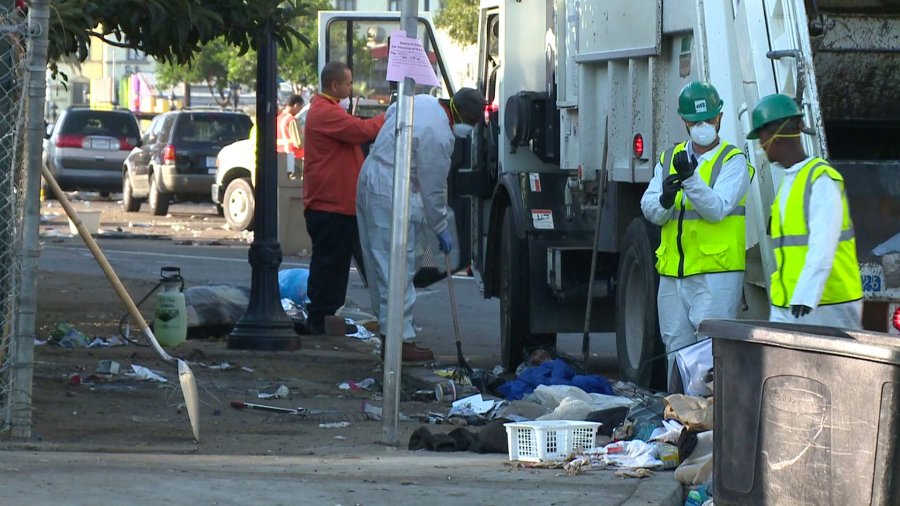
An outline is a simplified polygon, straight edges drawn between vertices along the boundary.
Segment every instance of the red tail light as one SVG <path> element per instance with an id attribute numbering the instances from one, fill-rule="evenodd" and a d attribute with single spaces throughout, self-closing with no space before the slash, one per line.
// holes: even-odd
<path id="1" fill-rule="evenodd" d="M 633 150 L 635 158 L 641 158 L 644 152 L 644 142 L 642 136 L 639 134 L 635 134 L 633 141 Z"/>
<path id="2" fill-rule="evenodd" d="M 27 0 L 16 0 L 15 2 L 15 6 L 17 10 L 21 11 L 23 13 L 27 13 L 28 11 L 28 5 L 26 1 Z"/>
<path id="3" fill-rule="evenodd" d="M 168 164 L 175 164 L 176 152 L 174 146 L 170 144 L 165 146 L 163 153 L 163 163 Z"/>
<path id="4" fill-rule="evenodd" d="M 59 135 L 56 140 L 56 148 L 82 148 L 85 136 L 81 135 L 76 135 L 68 134 L 66 135 Z"/>
<path id="5" fill-rule="evenodd" d="M 486 124 L 490 122 L 492 115 L 498 113 L 499 109 L 499 105 L 495 103 L 491 103 L 484 106 L 484 119 Z"/>
<path id="6" fill-rule="evenodd" d="M 132 150 L 134 146 L 128 143 L 126 138 L 120 138 L 119 141 L 119 149 L 121 150 L 128 151 Z"/>

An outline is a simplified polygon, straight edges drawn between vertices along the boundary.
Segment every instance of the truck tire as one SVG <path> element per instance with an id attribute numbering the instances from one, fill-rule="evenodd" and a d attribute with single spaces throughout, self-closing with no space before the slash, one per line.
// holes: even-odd
<path id="1" fill-rule="evenodd" d="M 135 198 L 133 194 L 133 189 L 129 174 L 126 171 L 123 175 L 123 187 L 122 191 L 123 195 L 122 201 L 124 210 L 127 212 L 136 212 L 140 210 L 141 203 L 140 199 Z"/>
<path id="2" fill-rule="evenodd" d="M 154 175 L 150 175 L 150 186 L 149 190 L 148 203 L 153 215 L 158 216 L 166 216 L 170 203 L 171 195 L 160 191 L 157 179 Z"/>
<path id="3" fill-rule="evenodd" d="M 658 274 L 655 268 L 655 252 L 659 242 L 659 234 L 655 227 L 643 218 L 636 218 L 629 225 L 623 239 L 619 262 L 616 301 L 616 334 L 618 363 L 621 377 L 640 386 L 665 389 L 666 361 L 663 357 L 657 358 L 665 352 L 660 336 L 657 309 Z"/>
<path id="4" fill-rule="evenodd" d="M 226 221 L 231 228 L 236 231 L 253 230 L 253 222 L 255 210 L 255 199 L 252 186 L 248 178 L 238 178 L 231 181 L 226 188 L 223 200 L 224 216 Z"/>
<path id="5" fill-rule="evenodd" d="M 501 361 L 507 371 L 514 372 L 524 359 L 524 354 L 540 346 L 555 348 L 556 340 L 556 333 L 536 334 L 530 333 L 528 244 L 516 236 L 511 208 L 506 208 L 501 231 L 500 285 Z"/>

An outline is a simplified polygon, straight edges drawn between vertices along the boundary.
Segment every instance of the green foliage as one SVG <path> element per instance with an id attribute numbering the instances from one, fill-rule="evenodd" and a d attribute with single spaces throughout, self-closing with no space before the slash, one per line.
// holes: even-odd
<path id="1" fill-rule="evenodd" d="M 314 1 L 298 0 L 53 0 L 51 4 L 49 39 L 49 59 L 52 69 L 63 56 L 73 56 L 79 61 L 87 60 L 91 38 L 99 38 L 114 46 L 138 49 L 162 63 L 189 64 L 203 46 L 219 38 L 227 46 L 236 48 L 238 55 L 243 55 L 258 45 L 268 26 L 273 29 L 275 41 L 282 51 L 292 51 L 297 40 L 309 45 L 310 39 L 295 28 L 295 20 L 315 16 Z"/>
<path id="2" fill-rule="evenodd" d="M 447 30 L 453 40 L 462 44 L 476 44 L 478 31 L 479 4 L 478 0 L 447 0 L 446 7 L 439 12 L 435 18 L 435 23 L 438 28 Z"/>
<path id="3" fill-rule="evenodd" d="M 181 82 L 206 82 L 214 96 L 218 96 L 219 105 L 225 105 L 226 99 L 225 91 L 233 84 L 254 88 L 256 84 L 256 51 L 252 48 L 245 52 L 239 48 L 228 44 L 224 37 L 219 37 L 201 46 L 189 64 L 182 64 L 175 62 L 158 62 L 156 71 L 158 83 L 163 89 Z M 278 52 L 278 73 L 281 78 L 291 82 L 302 84 L 312 84 L 316 83 L 318 45 L 317 40 L 317 17 L 311 15 L 294 18 L 290 23 L 290 28 L 300 34 L 300 39 L 309 42 L 295 45 L 291 48 L 280 48 Z M 306 0 L 303 7 L 312 12 L 330 8 L 330 0 Z"/>

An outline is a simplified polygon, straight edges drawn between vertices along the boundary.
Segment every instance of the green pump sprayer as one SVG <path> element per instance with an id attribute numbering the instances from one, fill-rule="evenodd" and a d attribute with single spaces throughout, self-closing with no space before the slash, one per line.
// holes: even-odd
<path id="1" fill-rule="evenodd" d="M 153 330 L 160 345 L 171 347 L 178 346 L 186 340 L 187 334 L 186 311 L 185 297 L 183 292 L 184 282 L 178 267 L 161 267 L 160 276 L 161 289 L 157 294 Z"/>

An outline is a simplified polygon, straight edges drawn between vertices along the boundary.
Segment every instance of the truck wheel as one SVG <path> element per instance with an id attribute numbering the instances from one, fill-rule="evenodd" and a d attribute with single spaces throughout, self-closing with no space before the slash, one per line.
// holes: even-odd
<path id="1" fill-rule="evenodd" d="M 224 215 L 226 221 L 233 230 L 240 231 L 253 229 L 253 221 L 255 209 L 255 200 L 252 187 L 248 178 L 239 178 L 231 181 L 228 185 L 224 194 L 223 205 L 225 214 Z"/>
<path id="2" fill-rule="evenodd" d="M 153 215 L 158 216 L 165 216 L 168 210 L 171 196 L 166 193 L 162 193 L 159 188 L 156 176 L 150 175 L 150 186 L 149 190 L 148 203 Z"/>
<path id="3" fill-rule="evenodd" d="M 527 242 L 516 238 L 511 207 L 507 208 L 504 215 L 501 236 L 500 282 L 501 361 L 507 371 L 514 372 L 524 358 L 524 354 L 540 346 L 556 347 L 556 333 L 536 334 L 530 333 L 529 286 L 529 275 Z"/>
<path id="4" fill-rule="evenodd" d="M 618 269 L 618 278 L 616 298 L 616 335 L 619 370 L 622 377 L 641 386 L 665 389 L 666 359 L 657 357 L 665 352 L 660 336 L 657 307 L 658 275 L 655 268 L 655 251 L 659 235 L 654 226 L 642 218 L 635 218 L 628 227 L 623 240 Z"/>
<path id="5" fill-rule="evenodd" d="M 133 188 L 128 174 L 127 172 L 123 174 L 123 191 L 122 189 L 123 197 L 123 207 L 126 212 L 136 212 L 140 210 L 141 202 L 140 200 L 135 198 L 133 194 Z"/>

